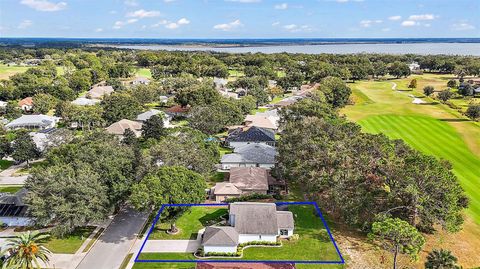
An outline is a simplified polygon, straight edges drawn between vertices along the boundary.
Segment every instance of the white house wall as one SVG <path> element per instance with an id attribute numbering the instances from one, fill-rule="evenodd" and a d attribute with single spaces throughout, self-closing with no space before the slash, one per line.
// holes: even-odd
<path id="1" fill-rule="evenodd" d="M 22 217 L 0 217 L 0 223 L 6 224 L 8 226 L 28 226 L 32 224 L 32 220 L 30 218 Z"/>
<path id="2" fill-rule="evenodd" d="M 276 242 L 277 240 L 277 235 L 260 235 L 240 234 L 239 237 L 239 243 L 245 243 L 255 241 L 259 241 Z"/>
<path id="3" fill-rule="evenodd" d="M 222 169 L 225 170 L 229 170 L 233 167 L 258 167 L 265 168 L 269 169 L 275 166 L 274 164 L 267 164 L 261 163 L 263 164 L 251 163 L 222 163 Z"/>
<path id="4" fill-rule="evenodd" d="M 292 236 L 293 234 L 293 229 L 288 229 L 288 235 L 282 236 L 280 232 L 280 230 L 285 230 L 283 229 L 278 229 L 278 235 L 283 238 L 287 238 Z"/>
<path id="5" fill-rule="evenodd" d="M 224 253 L 233 253 L 237 252 L 237 247 L 235 246 L 204 246 L 204 252 L 207 253 L 211 252 Z"/>

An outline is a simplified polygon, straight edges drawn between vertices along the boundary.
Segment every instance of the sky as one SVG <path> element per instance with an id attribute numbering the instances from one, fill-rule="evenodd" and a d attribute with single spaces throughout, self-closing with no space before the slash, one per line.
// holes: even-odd
<path id="1" fill-rule="evenodd" d="M 0 0 L 0 37 L 49 37 L 114 38 L 384 38 L 461 37 L 480 37 L 480 0 L 282 0 Z"/>

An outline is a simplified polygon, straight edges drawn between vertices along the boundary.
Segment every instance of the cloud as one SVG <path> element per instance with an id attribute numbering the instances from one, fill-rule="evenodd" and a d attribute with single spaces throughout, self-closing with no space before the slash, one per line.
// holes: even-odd
<path id="1" fill-rule="evenodd" d="M 395 16 L 391 16 L 387 19 L 394 21 L 400 20 L 402 17 L 403 16 L 396 15 Z"/>
<path id="2" fill-rule="evenodd" d="M 367 28 L 373 25 L 374 24 L 379 24 L 383 22 L 382 20 L 362 20 L 361 22 L 360 20 L 360 25 L 363 27 Z"/>
<path id="3" fill-rule="evenodd" d="M 227 2 L 231 2 L 246 3 L 258 3 L 262 1 L 260 0 L 224 0 Z"/>
<path id="4" fill-rule="evenodd" d="M 99 28 L 95 29 L 95 32 L 103 32 L 103 29 L 102 28 Z"/>
<path id="5" fill-rule="evenodd" d="M 62 10 L 66 8 L 67 4 L 66 2 L 60 2 L 56 3 L 50 2 L 46 0 L 21 0 L 21 4 L 25 5 L 38 11 L 44 11 L 49 12 L 58 11 Z"/>
<path id="6" fill-rule="evenodd" d="M 30 20 L 23 20 L 18 26 L 19 29 L 25 29 L 31 26 L 34 23 Z"/>
<path id="7" fill-rule="evenodd" d="M 475 26 L 465 22 L 459 22 L 461 23 L 456 23 L 451 26 L 452 29 L 456 31 L 461 31 L 472 30 L 476 29 Z"/>
<path id="8" fill-rule="evenodd" d="M 167 25 L 166 23 L 165 28 L 170 29 L 176 29 L 180 27 L 182 25 L 186 25 L 190 23 L 190 21 L 189 20 L 185 18 L 182 18 L 176 22 L 168 22 L 167 20 Z"/>
<path id="9" fill-rule="evenodd" d="M 130 19 L 126 21 L 116 21 L 113 27 L 113 29 L 120 29 L 124 26 L 128 24 L 130 24 L 134 23 L 138 21 L 138 19 L 134 18 L 132 19 Z"/>
<path id="10" fill-rule="evenodd" d="M 294 33 L 297 32 L 310 32 L 314 29 L 311 26 L 307 25 L 302 25 L 290 24 L 288 25 L 284 25 L 283 27 L 286 31 Z"/>
<path id="11" fill-rule="evenodd" d="M 240 20 L 237 19 L 237 20 L 230 22 L 231 23 L 218 24 L 213 27 L 213 29 L 225 31 L 229 31 L 237 28 L 243 26 L 243 25 Z"/>
<path id="12" fill-rule="evenodd" d="M 162 25 L 168 24 L 170 22 L 166 20 L 162 20 L 157 23 L 151 25 L 151 27 L 158 27 Z"/>
<path id="13" fill-rule="evenodd" d="M 433 20 L 438 16 L 436 16 L 432 14 L 423 14 L 419 15 L 413 15 L 409 16 L 408 20 L 414 21 L 429 20 Z"/>
<path id="14" fill-rule="evenodd" d="M 275 9 L 284 10 L 286 10 L 288 8 L 288 4 L 286 3 L 280 3 L 282 4 L 278 4 L 274 6 Z"/>
<path id="15" fill-rule="evenodd" d="M 411 27 L 417 25 L 418 25 L 418 23 L 412 20 L 405 20 L 407 21 L 403 21 L 401 24 L 401 26 L 407 27 Z"/>
<path id="16" fill-rule="evenodd" d="M 143 10 L 145 9 L 141 9 L 139 10 L 135 10 L 137 11 L 127 13 L 126 17 L 142 18 L 155 17 L 160 16 L 160 12 L 158 11 L 153 10 L 149 11 Z"/>
<path id="17" fill-rule="evenodd" d="M 276 22 L 272 23 L 272 26 L 276 26 L 280 25 L 280 22 Z"/>
<path id="18" fill-rule="evenodd" d="M 137 1 L 135 0 L 124 0 L 124 4 L 128 6 L 137 6 L 139 5 Z"/>
<path id="19" fill-rule="evenodd" d="M 391 31 L 391 28 L 384 28 L 380 30 L 383 32 L 387 32 Z"/>

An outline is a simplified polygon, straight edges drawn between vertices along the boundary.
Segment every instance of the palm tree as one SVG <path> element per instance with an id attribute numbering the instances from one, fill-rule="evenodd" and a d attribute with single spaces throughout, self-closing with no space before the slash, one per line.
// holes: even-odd
<path id="1" fill-rule="evenodd" d="M 12 268 L 25 269 L 42 268 L 40 261 L 46 264 L 49 260 L 50 251 L 39 242 L 49 237 L 49 234 L 28 231 L 12 238 L 7 239 L 4 249 L 1 253 L 2 256 L 7 256 L 3 264 L 3 269 Z"/>
<path id="2" fill-rule="evenodd" d="M 425 263 L 425 268 L 428 269 L 457 269 L 462 268 L 456 264 L 457 260 L 457 259 L 449 250 L 439 249 L 441 250 L 434 249 L 429 253 L 427 257 L 427 261 Z"/>

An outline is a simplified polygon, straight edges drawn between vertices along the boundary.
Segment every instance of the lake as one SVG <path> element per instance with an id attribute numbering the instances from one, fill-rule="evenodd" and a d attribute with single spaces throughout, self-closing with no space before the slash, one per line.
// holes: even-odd
<path id="1" fill-rule="evenodd" d="M 185 51 L 211 51 L 233 53 L 255 53 L 259 52 L 268 54 L 285 52 L 290 53 L 321 54 L 323 53 L 334 54 L 374 53 L 391 54 L 402 54 L 437 55 L 441 54 L 454 55 L 467 55 L 480 56 L 480 43 L 410 43 L 398 44 L 372 43 L 366 44 L 357 43 L 353 44 L 332 44 L 310 45 L 274 45 L 258 46 L 236 47 L 193 46 L 169 45 L 112 45 L 118 48 L 149 50 L 163 50 L 174 51 L 178 50 Z"/>

